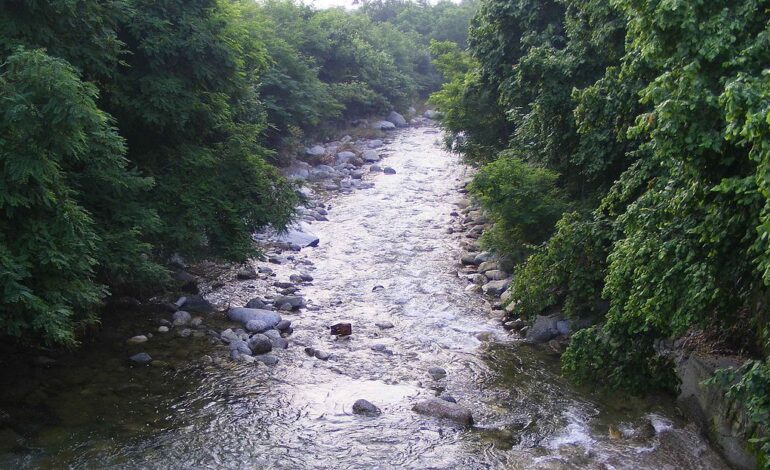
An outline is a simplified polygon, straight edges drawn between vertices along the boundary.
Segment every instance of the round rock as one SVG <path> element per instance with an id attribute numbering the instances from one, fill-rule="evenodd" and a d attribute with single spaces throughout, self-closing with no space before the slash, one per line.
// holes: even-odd
<path id="1" fill-rule="evenodd" d="M 270 338 L 263 334 L 255 334 L 250 338 L 248 342 L 248 346 L 252 353 L 258 355 L 267 353 L 273 350 L 273 346 L 272 342 Z"/>
<path id="2" fill-rule="evenodd" d="M 353 413 L 362 415 L 373 416 L 378 415 L 382 412 L 378 407 L 374 405 L 370 402 L 364 399 L 358 399 L 353 405 L 352 409 Z"/>
<path id="3" fill-rule="evenodd" d="M 440 367 L 432 367 L 428 369 L 428 374 L 435 380 L 439 380 L 445 377 L 446 377 L 447 373 L 446 370 Z"/>

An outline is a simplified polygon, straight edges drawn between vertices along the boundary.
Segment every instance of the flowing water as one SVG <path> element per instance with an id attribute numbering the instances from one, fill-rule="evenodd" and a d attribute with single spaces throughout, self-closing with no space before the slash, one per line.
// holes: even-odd
<path id="1" fill-rule="evenodd" d="M 103 322 L 112 324 L 97 340 L 51 364 L 6 360 L 0 379 L 0 467 L 29 468 L 439 468 L 443 469 L 520 468 L 613 468 L 656 469 L 727 468 L 713 450 L 676 415 L 668 397 L 641 400 L 603 395 L 570 386 L 560 375 L 557 359 L 504 332 L 486 300 L 463 289 L 468 282 L 458 276 L 461 234 L 446 234 L 461 196 L 457 190 L 469 173 L 457 158 L 441 150 L 436 133 L 423 128 L 399 131 L 388 145 L 391 154 L 386 161 L 398 174 L 373 176 L 374 188 L 332 197 L 329 221 L 312 224 L 321 245 L 298 252 L 289 263 L 274 267 L 280 280 L 300 270 L 312 273 L 314 283 L 301 289 L 310 306 L 305 311 L 283 315 L 295 326 L 290 348 L 276 353 L 281 362 L 274 366 L 200 360 L 205 354 L 225 357 L 228 349 L 200 337 L 181 338 L 156 334 L 148 343 L 130 348 L 124 338 L 156 329 L 158 314 L 130 312 L 108 316 Z M 446 391 L 474 413 L 475 425 L 468 429 L 412 412 L 414 402 Z M 251 281 L 232 281 L 208 294 L 215 303 L 241 305 L 261 287 Z M 143 349 L 168 367 L 129 367 L 125 357 Z M 352 404 L 358 398 L 365 398 L 383 410 L 377 418 L 353 415 Z M 354 335 L 341 339 L 328 335 L 330 323 L 351 321 Z M 303 353 L 306 346 L 332 353 L 330 361 L 320 361 Z M 426 372 L 432 365 L 447 369 L 447 377 L 436 382 Z M 220 330 L 227 325 L 223 319 L 205 318 L 204 323 Z M 651 428 L 656 432 L 632 438 L 633 430 Z M 382 331 L 374 323 L 388 320 L 396 326 Z M 613 425 L 621 435 L 607 433 Z"/>

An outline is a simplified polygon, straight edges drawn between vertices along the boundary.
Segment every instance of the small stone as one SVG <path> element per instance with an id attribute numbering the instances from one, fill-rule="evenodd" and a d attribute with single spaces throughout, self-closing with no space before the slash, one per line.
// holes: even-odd
<path id="1" fill-rule="evenodd" d="M 378 165 L 374 164 L 369 167 L 369 171 L 372 172 L 378 172 L 382 171 L 382 168 Z"/>
<path id="2" fill-rule="evenodd" d="M 352 334 L 352 325 L 349 323 L 339 323 L 331 326 L 330 331 L 332 335 L 343 336 L 348 336 Z"/>
<path id="3" fill-rule="evenodd" d="M 380 322 L 376 322 L 375 324 L 378 328 L 383 329 L 389 329 L 394 328 L 394 324 L 392 322 L 388 321 L 384 321 Z"/>
<path id="4" fill-rule="evenodd" d="M 352 409 L 353 413 L 362 415 L 371 416 L 380 415 L 381 411 L 378 407 L 374 405 L 370 402 L 364 399 L 358 399 L 353 405 Z"/>
<path id="5" fill-rule="evenodd" d="M 202 317 L 196 317 L 191 320 L 190 325 L 194 327 L 198 327 L 202 325 L 203 321 Z"/>
<path id="6" fill-rule="evenodd" d="M 147 336 L 143 335 L 138 335 L 128 339 L 127 342 L 129 344 L 140 344 L 148 341 L 148 340 Z"/>
<path id="7" fill-rule="evenodd" d="M 184 338 L 188 337 L 192 334 L 192 330 L 188 328 L 185 328 L 178 331 L 178 336 Z"/>
<path id="8" fill-rule="evenodd" d="M 287 320 L 282 320 L 275 325 L 275 329 L 282 332 L 288 330 L 291 326 L 291 321 Z"/>
<path id="9" fill-rule="evenodd" d="M 160 326 L 157 331 L 160 333 L 167 333 L 169 330 L 170 329 L 166 326 Z"/>
<path id="10" fill-rule="evenodd" d="M 274 349 L 287 349 L 289 344 L 289 343 L 286 339 L 282 338 L 278 337 L 280 338 L 271 338 L 271 341 Z"/>
<path id="11" fill-rule="evenodd" d="M 447 373 L 446 370 L 440 367 L 432 367 L 428 369 L 428 374 L 435 380 L 439 380 L 445 377 L 446 377 Z"/>
<path id="12" fill-rule="evenodd" d="M 186 311 L 181 311 L 181 310 L 174 313 L 172 317 L 172 322 L 173 326 L 183 326 L 188 324 L 191 320 L 191 314 Z"/>
<path id="13" fill-rule="evenodd" d="M 451 395 L 444 392 L 438 397 L 441 399 L 448 402 L 453 403 L 457 403 L 457 400 Z"/>
<path id="14" fill-rule="evenodd" d="M 329 353 L 317 350 L 314 350 L 314 355 L 317 359 L 325 361 L 330 360 L 328 359 L 332 356 Z"/>
<path id="15" fill-rule="evenodd" d="M 386 174 L 393 175 L 391 174 L 396 174 L 396 170 L 391 167 L 387 166 L 383 168 L 383 173 Z"/>
<path id="16" fill-rule="evenodd" d="M 279 362 L 279 359 L 275 356 L 267 354 L 259 356 L 255 357 L 257 361 L 261 362 L 266 365 L 270 366 L 275 365 Z"/>
<path id="17" fill-rule="evenodd" d="M 129 359 L 131 362 L 142 365 L 150 363 L 152 360 L 151 356 L 145 352 L 142 352 L 131 356 Z"/>
<path id="18" fill-rule="evenodd" d="M 315 355 L 315 349 L 311 347 L 306 347 L 305 349 L 304 347 L 304 351 L 308 356 L 312 356 L 311 357 Z"/>

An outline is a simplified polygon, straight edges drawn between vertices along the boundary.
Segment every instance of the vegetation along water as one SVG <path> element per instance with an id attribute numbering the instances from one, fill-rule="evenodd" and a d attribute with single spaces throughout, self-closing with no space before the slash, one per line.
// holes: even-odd
<path id="1" fill-rule="evenodd" d="M 292 0 L 4 0 L 0 7 L 0 466 L 11 468 L 770 468 L 770 0 L 363 0 L 324 9 Z"/>

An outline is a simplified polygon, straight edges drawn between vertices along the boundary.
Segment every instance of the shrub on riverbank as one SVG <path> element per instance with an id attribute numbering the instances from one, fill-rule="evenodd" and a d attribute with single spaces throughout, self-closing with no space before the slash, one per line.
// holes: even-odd
<path id="1" fill-rule="evenodd" d="M 494 94 L 494 101 L 502 108 L 510 130 L 506 135 L 489 136 L 450 118 L 474 112 L 477 122 L 500 118 L 494 106 L 486 112 L 469 106 L 463 99 L 480 86 L 474 83 L 451 83 L 433 100 L 448 117 L 445 124 L 452 133 L 463 135 L 466 147 L 495 150 L 485 156 L 471 155 L 480 164 L 497 157 L 499 141 L 532 167 L 558 173 L 556 183 L 578 213 L 540 230 L 554 235 L 518 267 L 512 289 L 513 311 L 530 318 L 556 307 L 578 317 L 599 315 L 597 326 L 575 334 L 564 358 L 564 371 L 575 379 L 638 392 L 671 386 L 671 364 L 656 357 L 655 340 L 680 336 L 690 329 L 719 330 L 735 351 L 762 358 L 769 352 L 766 299 L 770 283 L 767 228 L 769 200 L 767 170 L 770 145 L 768 59 L 768 1 L 698 2 L 568 0 L 544 2 L 484 0 L 472 23 L 469 52 L 479 66 L 466 72 Z M 526 218 L 529 207 L 509 203 L 505 213 L 490 211 L 496 223 Z M 515 234 L 495 243 L 505 255 L 519 256 Z M 506 192 L 477 194 L 505 208 Z M 486 188 L 503 188 L 508 176 L 502 174 Z M 483 167 L 479 178 L 488 179 L 490 172 Z"/>

